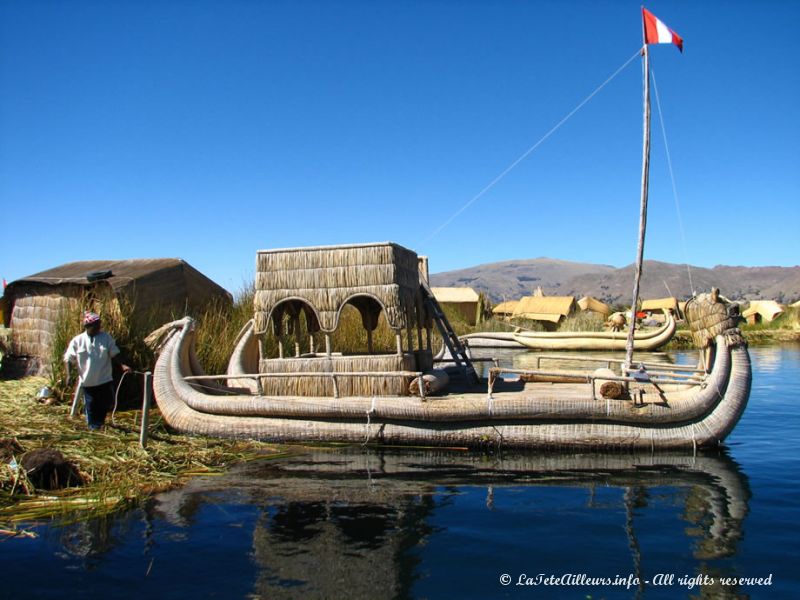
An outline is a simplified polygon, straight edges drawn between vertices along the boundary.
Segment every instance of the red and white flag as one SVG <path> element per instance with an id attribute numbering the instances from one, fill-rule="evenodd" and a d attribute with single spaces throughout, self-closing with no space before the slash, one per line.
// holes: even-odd
<path id="1" fill-rule="evenodd" d="M 674 43 L 682 53 L 683 50 L 683 42 L 682 38 L 646 9 L 642 8 L 643 14 L 645 44 Z"/>

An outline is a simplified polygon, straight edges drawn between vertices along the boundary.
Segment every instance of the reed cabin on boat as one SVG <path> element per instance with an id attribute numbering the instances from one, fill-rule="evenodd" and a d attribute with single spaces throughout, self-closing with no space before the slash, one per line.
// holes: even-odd
<path id="1" fill-rule="evenodd" d="M 392 242 L 268 250 L 257 252 L 254 333 L 260 343 L 258 371 L 263 374 L 321 373 L 319 377 L 264 377 L 264 393 L 270 395 L 339 396 L 408 395 L 411 379 L 433 367 L 431 340 L 432 319 L 426 307 L 420 282 L 420 260 L 415 252 Z M 345 354 L 333 347 L 332 334 L 339 328 L 342 311 L 349 304 L 357 309 L 367 336 L 366 348 L 360 354 Z M 395 335 L 396 349 L 390 353 L 375 351 L 372 336 L 382 315 Z M 279 340 L 285 333 L 294 334 L 294 348 L 287 348 L 279 341 L 276 355 L 269 355 L 264 340 L 270 330 Z M 300 348 L 300 331 L 306 331 L 308 347 Z M 334 372 L 346 375 L 337 379 L 321 375 Z M 332 381 L 338 381 L 339 390 L 331 390 Z"/>

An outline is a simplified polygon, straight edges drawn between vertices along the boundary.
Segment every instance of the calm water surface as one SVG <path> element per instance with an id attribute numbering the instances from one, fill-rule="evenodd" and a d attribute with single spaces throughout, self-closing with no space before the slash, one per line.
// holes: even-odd
<path id="1" fill-rule="evenodd" d="M 0 544 L 3 578 L 0 597 L 13 598 L 565 598 L 796 598 L 800 592 L 800 482 L 800 346 L 753 348 L 754 382 L 749 406 L 723 452 L 711 454 L 557 456 L 506 452 L 491 456 L 456 451 L 330 450 L 243 466 L 222 477 L 198 479 L 185 488 L 157 496 L 144 507 L 101 520 L 67 526 L 40 526 L 37 540 L 10 540 Z M 503 362 L 523 365 L 531 355 L 504 354 Z M 695 361 L 689 352 L 665 357 L 682 363 Z"/>

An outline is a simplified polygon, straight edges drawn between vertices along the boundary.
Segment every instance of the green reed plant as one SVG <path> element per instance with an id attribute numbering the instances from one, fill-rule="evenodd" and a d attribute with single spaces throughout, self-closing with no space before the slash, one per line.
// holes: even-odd
<path id="1" fill-rule="evenodd" d="M 580 311 L 564 319 L 559 326 L 559 331 L 580 332 L 599 332 L 604 330 L 605 318 L 600 314 L 589 311 Z"/>
<path id="2" fill-rule="evenodd" d="M 231 354 L 237 337 L 248 321 L 254 317 L 254 307 L 255 287 L 254 282 L 245 282 L 234 296 L 233 303 L 227 302 L 221 299 L 217 299 L 208 304 L 197 316 L 196 349 L 199 361 L 207 373 L 213 374 L 225 372 Z"/>

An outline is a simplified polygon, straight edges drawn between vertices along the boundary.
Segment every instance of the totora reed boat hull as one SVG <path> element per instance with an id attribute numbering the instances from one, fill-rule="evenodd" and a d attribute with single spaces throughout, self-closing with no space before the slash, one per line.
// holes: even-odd
<path id="1" fill-rule="evenodd" d="M 194 352 L 194 325 L 188 317 L 169 325 L 154 372 L 154 395 L 164 419 L 171 428 L 186 433 L 222 437 L 259 439 L 278 442 L 351 442 L 408 445 L 481 447 L 489 445 L 525 448 L 641 449 L 652 450 L 711 447 L 720 444 L 735 426 L 745 408 L 751 387 L 751 370 L 749 354 L 739 335 L 716 335 L 712 368 L 701 377 L 663 384 L 652 381 L 632 386 L 631 399 L 611 400 L 595 394 L 595 379 L 587 375 L 584 383 L 512 383 L 496 380 L 493 389 L 457 392 L 424 400 L 414 396 L 348 397 L 257 396 L 242 388 L 231 388 L 218 384 L 202 386 L 185 378 L 202 374 Z"/>

